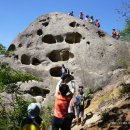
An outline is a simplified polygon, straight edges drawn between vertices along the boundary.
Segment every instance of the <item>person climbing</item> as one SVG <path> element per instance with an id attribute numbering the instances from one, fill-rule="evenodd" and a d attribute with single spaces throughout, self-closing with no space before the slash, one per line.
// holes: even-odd
<path id="1" fill-rule="evenodd" d="M 73 98 L 72 98 L 69 105 L 68 110 L 68 118 L 69 124 L 68 122 L 69 128 L 69 130 L 71 130 L 71 127 L 72 121 L 75 117 L 75 102 Z"/>
<path id="2" fill-rule="evenodd" d="M 116 39 L 116 29 L 113 29 L 112 33 L 112 37 Z"/>
<path id="3" fill-rule="evenodd" d="M 89 15 L 86 15 L 85 21 L 88 22 L 89 22 Z"/>
<path id="4" fill-rule="evenodd" d="M 60 130 L 58 129 L 65 130 L 70 130 L 69 122 L 68 117 L 68 108 L 70 101 L 71 100 L 74 93 L 75 88 L 74 88 L 73 84 L 69 89 L 69 86 L 61 79 L 58 83 L 56 87 L 55 99 L 54 114 L 52 121 L 52 130 Z"/>
<path id="5" fill-rule="evenodd" d="M 84 89 L 80 88 L 79 87 L 78 92 L 75 98 L 76 102 L 76 106 L 77 120 L 77 125 L 81 125 L 79 124 L 84 125 L 84 99 L 83 90 Z"/>
<path id="6" fill-rule="evenodd" d="M 92 15 L 89 20 L 89 23 L 94 24 L 94 19 Z"/>
<path id="7" fill-rule="evenodd" d="M 98 19 L 96 19 L 95 24 L 95 26 L 99 28 L 100 27 L 100 23 Z"/>
<path id="8" fill-rule="evenodd" d="M 39 116 L 41 108 L 41 107 L 40 103 L 31 103 L 28 107 L 27 112 L 28 110 L 28 117 L 26 117 L 26 118 L 22 120 L 20 128 L 20 130 L 45 130 L 45 126 L 40 116 Z"/>
<path id="9" fill-rule="evenodd" d="M 68 77 L 70 76 L 70 73 L 69 69 L 64 66 L 64 64 L 62 64 L 61 73 L 61 79 L 64 80 Z"/>
<path id="10" fill-rule="evenodd" d="M 73 12 L 72 10 L 69 14 L 70 16 L 74 16 Z"/>
<path id="11" fill-rule="evenodd" d="M 80 11 L 80 13 L 79 18 L 83 20 L 83 15 L 84 15 L 82 11 Z"/>

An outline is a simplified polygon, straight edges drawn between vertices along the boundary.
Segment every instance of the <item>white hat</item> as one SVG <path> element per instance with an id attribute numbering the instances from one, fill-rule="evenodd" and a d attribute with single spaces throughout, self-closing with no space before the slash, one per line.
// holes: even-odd
<path id="1" fill-rule="evenodd" d="M 41 108 L 41 107 L 40 103 L 31 103 L 28 107 L 27 112 L 28 110 L 28 115 L 30 118 L 34 118 L 38 116 L 39 116 Z"/>

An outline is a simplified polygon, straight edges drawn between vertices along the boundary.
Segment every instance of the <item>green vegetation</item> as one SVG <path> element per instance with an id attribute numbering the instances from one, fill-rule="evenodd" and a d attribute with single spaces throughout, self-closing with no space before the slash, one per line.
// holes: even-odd
<path id="1" fill-rule="evenodd" d="M 0 66 L 0 92 L 4 91 L 8 91 L 9 89 L 9 92 L 11 87 L 12 89 L 11 88 L 12 92 L 14 87 L 14 90 L 17 86 L 16 83 L 19 82 L 23 82 L 31 80 L 41 81 L 41 79 L 30 74 L 25 72 L 16 71 L 11 68 L 10 67 L 8 64 L 9 63 L 1 63 Z"/>
<path id="2" fill-rule="evenodd" d="M 121 94 L 125 94 L 130 92 L 130 84 L 122 83 L 121 84 L 121 89 L 120 90 Z"/>
<path id="3" fill-rule="evenodd" d="M 89 89 L 86 90 L 84 94 L 86 98 L 93 98 L 94 91 L 93 90 L 89 88 Z"/>
<path id="4" fill-rule="evenodd" d="M 130 20 L 128 21 L 126 21 L 126 23 L 125 27 L 120 33 L 120 38 L 121 40 L 130 41 Z"/>
<path id="5" fill-rule="evenodd" d="M 17 94 L 15 94 L 15 101 L 14 99 L 14 95 L 12 95 L 12 102 L 10 102 L 10 104 L 3 103 L 2 98 L 0 98 L 0 105 L 1 103 L 0 110 L 0 130 L 19 130 L 20 124 L 23 118 L 27 117 L 27 106 L 33 101 L 27 101 L 21 96 L 17 96 Z M 10 107 L 8 110 L 7 107 L 9 104 L 10 106 Z"/>
<path id="6" fill-rule="evenodd" d="M 0 42 L 0 55 L 4 55 L 6 51 L 6 49 Z"/>

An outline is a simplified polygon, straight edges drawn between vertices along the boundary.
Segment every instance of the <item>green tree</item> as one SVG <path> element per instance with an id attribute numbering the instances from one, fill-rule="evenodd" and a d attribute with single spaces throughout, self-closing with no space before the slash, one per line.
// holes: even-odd
<path id="1" fill-rule="evenodd" d="M 6 49 L 0 42 L 0 55 L 4 55 L 6 51 Z"/>
<path id="2" fill-rule="evenodd" d="M 121 15 L 119 16 L 122 16 L 125 21 L 126 25 L 125 23 L 125 27 L 120 33 L 120 38 L 121 40 L 130 41 L 130 6 L 129 2 L 122 2 L 122 7 L 116 11 Z"/>
<path id="3" fill-rule="evenodd" d="M 126 21 L 126 25 L 124 29 L 120 32 L 120 39 L 122 40 L 129 41 L 130 43 L 130 20 L 128 21 Z"/>

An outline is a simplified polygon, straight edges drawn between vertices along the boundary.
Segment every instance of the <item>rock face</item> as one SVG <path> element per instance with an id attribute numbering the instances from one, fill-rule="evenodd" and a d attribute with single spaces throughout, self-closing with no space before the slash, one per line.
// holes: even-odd
<path id="1" fill-rule="evenodd" d="M 30 72 L 43 78 L 46 85 L 51 88 L 50 92 L 53 92 L 56 84 L 59 79 L 61 74 L 60 70 L 63 63 L 64 65 L 70 69 L 70 72 L 74 72 L 75 79 L 79 85 L 85 86 L 85 88 L 90 87 L 96 89 L 97 87 L 106 85 L 110 82 L 113 77 L 115 70 L 122 68 L 127 67 L 127 62 L 130 56 L 130 44 L 113 39 L 113 38 L 106 33 L 94 26 L 81 20 L 66 14 L 55 12 L 57 13 L 52 13 L 44 15 L 38 18 L 33 22 L 29 26 L 26 30 L 19 34 L 9 47 L 8 50 L 15 52 L 15 57 L 6 58 L 3 60 L 9 62 L 12 67 L 18 70 L 22 70 Z"/>

